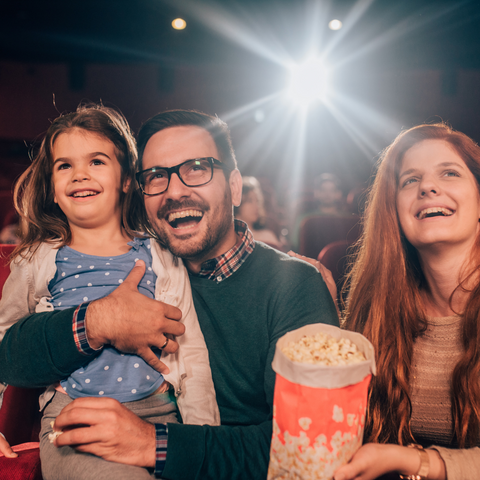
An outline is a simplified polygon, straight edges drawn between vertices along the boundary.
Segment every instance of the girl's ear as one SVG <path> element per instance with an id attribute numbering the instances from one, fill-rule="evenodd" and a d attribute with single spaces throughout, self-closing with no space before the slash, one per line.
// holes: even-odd
<path id="1" fill-rule="evenodd" d="M 130 186 L 131 182 L 131 178 L 126 177 L 123 183 L 123 189 L 122 189 L 124 193 L 128 193 L 127 192 Z"/>

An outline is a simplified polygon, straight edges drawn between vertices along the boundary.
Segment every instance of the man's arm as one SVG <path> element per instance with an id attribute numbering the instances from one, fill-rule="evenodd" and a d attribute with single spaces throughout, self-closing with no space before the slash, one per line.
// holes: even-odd
<path id="1" fill-rule="evenodd" d="M 209 478 L 216 479 L 265 479 L 272 431 L 272 421 L 267 421 L 259 425 L 234 427 L 228 426 L 207 426 L 176 424 L 168 424 L 168 464 L 171 468 L 163 470 L 162 479 L 189 480 Z M 66 431 L 55 440 L 55 446 L 74 445 L 77 450 L 99 456 L 107 460 L 136 466 L 155 467 L 155 427 L 137 417 L 124 406 L 115 400 L 107 398 L 79 398 L 70 403 L 55 420 L 54 429 L 60 430 L 81 424 L 86 426 Z"/>
<path id="2" fill-rule="evenodd" d="M 76 309 L 68 309 L 62 311 L 41 313 L 29 315 L 12 326 L 6 333 L 0 347 L 0 380 L 8 384 L 19 387 L 41 387 L 46 386 L 65 377 L 92 359 L 92 358 L 80 353 L 75 344 L 72 329 L 72 319 Z"/>
<path id="3" fill-rule="evenodd" d="M 82 349 L 79 343 L 78 323 L 75 318 L 76 309 L 41 313 L 29 315 L 8 329 L 0 346 L 0 381 L 20 387 L 32 387 L 45 386 L 66 377 L 97 355 L 96 349 L 107 343 L 122 351 L 140 355 L 155 368 L 161 370 L 164 366 L 153 353 L 150 347 L 154 346 L 160 348 L 165 342 L 165 334 L 182 335 L 185 327 L 177 321 L 181 316 L 180 309 L 148 298 L 138 292 L 137 286 L 144 273 L 145 266 L 141 261 L 118 288 L 107 297 L 92 302 L 86 311 L 85 324 L 79 329 L 85 328 L 87 347 Z M 168 342 L 166 351 L 175 352 L 179 345 L 173 340 Z"/>

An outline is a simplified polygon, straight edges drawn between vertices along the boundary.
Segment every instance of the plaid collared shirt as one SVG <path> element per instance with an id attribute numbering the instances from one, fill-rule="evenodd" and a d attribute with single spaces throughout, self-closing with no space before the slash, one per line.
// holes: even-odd
<path id="1" fill-rule="evenodd" d="M 197 276 L 220 282 L 235 273 L 254 250 L 255 243 L 252 235 L 245 222 L 235 219 L 235 230 L 240 239 L 229 251 L 215 258 L 208 260 L 201 265 L 201 269 Z"/>

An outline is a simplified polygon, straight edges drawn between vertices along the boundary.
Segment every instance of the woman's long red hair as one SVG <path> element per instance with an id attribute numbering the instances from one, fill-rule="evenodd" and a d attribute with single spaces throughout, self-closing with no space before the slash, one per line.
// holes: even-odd
<path id="1" fill-rule="evenodd" d="M 371 189 L 365 212 L 363 235 L 357 247 L 356 260 L 350 273 L 347 285 L 349 289 L 345 317 L 345 327 L 363 334 L 371 341 L 375 349 L 378 372 L 371 385 L 365 435 L 365 440 L 373 442 L 406 444 L 414 440 L 410 427 L 411 409 L 410 389 L 411 361 L 415 339 L 426 329 L 426 323 L 420 293 L 426 284 L 416 251 L 402 234 L 396 210 L 396 196 L 399 172 L 404 154 L 414 145 L 424 140 L 433 139 L 443 140 L 449 143 L 465 162 L 480 186 L 480 148 L 467 136 L 443 124 L 418 126 L 402 132 L 381 156 L 376 177 Z M 452 443 L 460 447 L 477 445 L 480 431 L 480 390 L 479 383 L 480 361 L 480 284 L 478 282 L 469 295 L 465 309 L 461 314 L 463 323 L 462 338 L 464 353 L 454 369 L 451 380 L 451 393 L 453 426 Z M 480 266 L 480 258 L 476 247 L 462 283 L 476 275 Z"/>

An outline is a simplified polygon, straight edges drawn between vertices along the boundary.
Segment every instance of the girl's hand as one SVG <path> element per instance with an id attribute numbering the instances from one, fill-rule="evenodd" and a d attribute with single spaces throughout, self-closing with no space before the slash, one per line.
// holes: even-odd
<path id="1" fill-rule="evenodd" d="M 355 454 L 349 463 L 339 468 L 335 473 L 334 480 L 372 480 L 389 473 L 396 473 L 404 475 L 410 475 L 415 474 L 419 471 L 420 465 L 420 457 L 416 449 L 407 447 L 389 444 L 379 444 L 369 443 L 362 446 Z M 437 451 L 432 449 L 426 449 L 430 462 L 430 469 L 428 478 L 434 480 L 446 480 L 446 472 L 444 463 Z"/>
<path id="2" fill-rule="evenodd" d="M 2 433 L 0 431 L 0 453 L 2 453 L 5 457 L 12 458 L 18 457 L 18 454 L 14 452 L 13 451 Z"/>
<path id="3" fill-rule="evenodd" d="M 298 254 L 290 250 L 288 253 L 289 256 L 303 260 L 309 263 L 317 268 L 326 284 L 330 294 L 336 306 L 337 298 L 337 288 L 331 272 L 317 260 Z"/>

